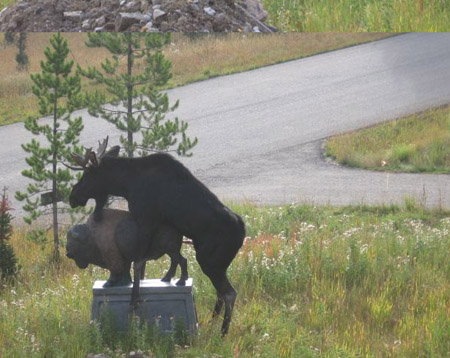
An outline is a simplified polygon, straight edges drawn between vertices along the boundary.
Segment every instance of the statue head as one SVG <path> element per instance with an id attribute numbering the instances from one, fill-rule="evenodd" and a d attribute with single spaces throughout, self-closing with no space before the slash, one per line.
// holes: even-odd
<path id="1" fill-rule="evenodd" d="M 79 268 L 84 269 L 91 263 L 98 261 L 99 260 L 92 256 L 95 255 L 95 245 L 94 241 L 91 236 L 89 228 L 86 224 L 81 224 L 73 226 L 68 232 L 67 235 L 66 256 L 74 260 L 76 264 Z"/>

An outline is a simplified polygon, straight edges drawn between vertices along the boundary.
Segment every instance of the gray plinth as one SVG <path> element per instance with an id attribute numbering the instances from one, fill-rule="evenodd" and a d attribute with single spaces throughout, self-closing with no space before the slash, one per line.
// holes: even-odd
<path id="1" fill-rule="evenodd" d="M 189 278 L 186 282 L 186 286 L 175 286 L 176 279 L 169 283 L 162 282 L 158 279 L 151 279 L 141 280 L 140 287 L 139 304 L 137 308 L 134 312 L 140 318 L 141 322 L 145 322 L 151 325 L 156 324 L 161 328 L 163 332 L 173 332 L 175 323 L 181 321 L 189 332 L 194 333 L 197 329 L 197 319 L 194 301 L 192 291 L 193 278 Z M 93 297 L 91 318 L 98 321 L 105 312 L 113 316 L 116 329 L 122 332 L 126 331 L 128 327 L 130 304 L 132 285 L 126 286 L 103 288 L 104 281 L 96 281 L 93 287 Z"/>

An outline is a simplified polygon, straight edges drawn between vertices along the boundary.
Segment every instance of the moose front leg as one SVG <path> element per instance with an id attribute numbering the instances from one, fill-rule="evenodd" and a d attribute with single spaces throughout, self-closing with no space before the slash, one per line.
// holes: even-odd
<path id="1" fill-rule="evenodd" d="M 103 216 L 103 210 L 106 204 L 108 199 L 108 195 L 101 196 L 96 198 L 95 197 L 96 206 L 95 204 L 94 215 L 94 220 L 98 222 L 99 222 L 102 220 Z"/>
<path id="2" fill-rule="evenodd" d="M 141 260 L 139 261 L 135 261 L 134 264 L 134 279 L 133 283 L 131 299 L 130 304 L 130 310 L 133 310 L 137 308 L 139 299 L 139 293 L 140 283 L 142 272 L 142 268 L 145 267 L 145 260 Z"/>

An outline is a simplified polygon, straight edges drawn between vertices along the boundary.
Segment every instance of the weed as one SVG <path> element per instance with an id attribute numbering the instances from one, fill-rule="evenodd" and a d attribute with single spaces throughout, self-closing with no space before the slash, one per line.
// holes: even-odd
<path id="1" fill-rule="evenodd" d="M 119 336 L 95 322 L 89 322 L 92 282 L 107 277 L 107 272 L 98 268 L 79 270 L 70 260 L 63 260 L 59 271 L 45 265 L 50 248 L 41 249 L 40 244 L 23 239 L 25 234 L 18 229 L 10 240 L 23 267 L 18 282 L 0 293 L 0 355 L 5 358 L 21 356 L 40 357 L 85 357 L 89 353 L 103 353 L 115 358 L 125 356 L 131 351 L 140 350 L 149 356 L 166 357 L 377 357 L 446 357 L 449 349 L 449 330 L 448 303 L 450 296 L 450 267 L 448 260 L 450 253 L 450 212 L 428 211 L 420 205 L 370 207 L 365 205 L 343 208 L 296 205 L 260 208 L 249 204 L 230 206 L 244 217 L 248 230 L 248 237 L 230 268 L 230 277 L 239 294 L 229 335 L 223 340 L 220 335 L 220 322 L 211 320 L 211 310 L 215 302 L 215 290 L 195 262 L 195 252 L 191 245 L 183 248 L 195 283 L 194 288 L 200 327 L 197 336 L 187 337 L 179 332 L 172 336 L 164 336 L 153 326 L 146 326 L 135 320 L 128 335 Z M 161 277 L 169 262 L 166 258 L 147 266 L 147 277 Z"/>
<path id="2" fill-rule="evenodd" d="M 444 1 L 402 0 L 343 0 L 339 1 L 331 0 L 318 1 L 314 0 L 263 0 L 263 4 L 269 13 L 268 22 L 284 31 L 305 31 L 309 32 L 324 31 L 358 32 L 363 31 L 373 32 L 378 31 L 396 31 L 400 32 L 409 31 L 448 31 L 450 7 L 449 3 Z"/>

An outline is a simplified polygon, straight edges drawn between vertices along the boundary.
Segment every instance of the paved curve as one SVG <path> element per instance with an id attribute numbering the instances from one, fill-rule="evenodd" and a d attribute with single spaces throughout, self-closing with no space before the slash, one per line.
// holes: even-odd
<path id="1" fill-rule="evenodd" d="M 416 197 L 430 206 L 442 205 L 450 208 L 450 189 L 448 175 L 400 174 L 388 174 L 344 168 L 325 162 L 321 156 L 321 146 L 324 138 L 338 133 L 356 129 L 450 102 L 450 33 L 424 34 L 413 33 L 234 75 L 221 77 L 177 88 L 170 91 L 171 100 L 180 99 L 179 118 L 189 122 L 191 135 L 197 135 L 200 141 L 192 158 L 184 159 L 185 164 L 221 198 L 240 201 L 247 200 L 259 204 L 276 204 L 296 202 L 328 203 L 334 205 L 402 202 L 406 196 Z M 0 128 L 0 151 L 2 158 L 0 183 L 9 187 L 11 192 L 25 187 L 26 182 L 19 172 L 24 166 L 24 154 L 19 145 L 31 136 L 20 123 Z M 84 144 L 91 146 L 101 137 L 109 133 L 112 143 L 117 141 L 118 133 L 102 119 L 85 120 Z M 81 110 L 77 114 L 87 118 L 86 110 Z"/>

